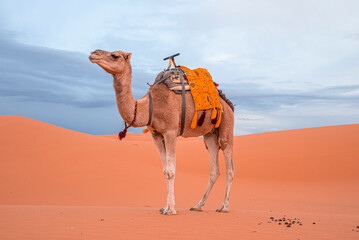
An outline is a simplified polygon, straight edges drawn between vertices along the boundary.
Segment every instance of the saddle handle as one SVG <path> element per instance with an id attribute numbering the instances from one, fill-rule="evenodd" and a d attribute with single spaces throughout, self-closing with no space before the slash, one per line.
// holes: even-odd
<path id="1" fill-rule="evenodd" d="M 178 67 L 177 66 L 174 60 L 175 57 L 180 55 L 180 53 L 176 53 L 176 54 L 170 56 L 163 59 L 164 61 L 169 59 L 169 64 L 167 69 L 170 69 L 172 62 L 174 66 L 174 67 Z"/>

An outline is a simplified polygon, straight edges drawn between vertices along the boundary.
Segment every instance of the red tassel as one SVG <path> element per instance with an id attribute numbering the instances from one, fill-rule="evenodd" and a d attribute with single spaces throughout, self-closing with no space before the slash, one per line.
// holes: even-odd
<path id="1" fill-rule="evenodd" d="M 212 124 L 216 124 L 218 120 L 219 114 L 219 110 L 217 110 L 216 118 L 212 119 Z"/>
<path id="2" fill-rule="evenodd" d="M 127 126 L 127 124 L 125 121 L 125 129 L 123 131 L 119 132 L 118 136 L 119 138 L 119 140 L 121 140 L 126 137 L 127 131 L 127 129 L 131 126 Z"/>
<path id="3" fill-rule="evenodd" d="M 125 129 L 118 134 L 119 140 L 121 140 L 126 137 L 127 131 L 128 128 L 132 126 L 133 126 L 134 122 L 136 121 L 137 109 L 137 100 L 135 103 L 134 117 L 132 121 L 128 126 L 126 121 L 124 121 L 125 125 Z"/>
<path id="4" fill-rule="evenodd" d="M 205 118 L 206 113 L 205 109 L 202 113 L 202 114 L 197 123 L 198 126 L 202 126 Z"/>

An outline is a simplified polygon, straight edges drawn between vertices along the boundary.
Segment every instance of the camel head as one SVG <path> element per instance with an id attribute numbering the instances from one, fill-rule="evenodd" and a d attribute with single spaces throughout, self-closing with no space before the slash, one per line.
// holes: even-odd
<path id="1" fill-rule="evenodd" d="M 130 69 L 131 68 L 130 63 L 130 59 L 132 55 L 131 53 L 126 53 L 122 51 L 106 52 L 108 51 L 98 50 L 94 50 L 89 57 L 90 61 L 97 64 L 107 72 L 114 75 L 123 73 L 126 69 Z"/>

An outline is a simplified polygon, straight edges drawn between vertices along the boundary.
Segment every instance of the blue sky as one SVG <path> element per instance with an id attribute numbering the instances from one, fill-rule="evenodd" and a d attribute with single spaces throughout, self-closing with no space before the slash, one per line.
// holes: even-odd
<path id="1" fill-rule="evenodd" d="M 176 62 L 191 68 L 206 67 L 220 87 L 235 104 L 235 135 L 279 130 L 358 123 L 359 111 L 359 1 L 306 1 L 228 1 L 102 1 L 13 1 L 1 0 L 0 7 L 0 115 L 20 115 L 36 119 L 74 130 L 94 134 L 113 134 L 123 129 L 123 122 L 117 110 L 111 76 L 88 60 L 89 53 L 97 48 L 110 51 L 121 50 L 134 53 L 131 59 L 133 69 L 133 90 L 135 97 L 140 98 L 147 92 L 147 82 L 153 82 L 156 75 L 168 65 L 162 58 L 177 52 L 181 53 Z"/>

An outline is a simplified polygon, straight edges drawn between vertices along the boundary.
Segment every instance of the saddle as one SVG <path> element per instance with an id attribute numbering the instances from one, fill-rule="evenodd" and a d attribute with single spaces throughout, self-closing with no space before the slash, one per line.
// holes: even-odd
<path id="1" fill-rule="evenodd" d="M 183 79 L 184 87 L 185 87 L 185 91 L 190 91 L 190 87 L 189 86 L 188 81 L 185 75 L 186 73 L 182 68 L 178 67 L 175 68 L 169 69 L 168 69 L 161 72 L 157 75 L 154 82 L 150 87 L 150 89 L 155 86 L 163 82 L 167 87 L 169 90 L 173 91 L 177 94 L 181 94 L 182 93 L 182 89 L 181 78 Z"/>
<path id="2" fill-rule="evenodd" d="M 151 89 L 162 83 L 166 85 L 168 89 L 172 91 L 176 94 L 182 94 L 182 107 L 181 124 L 180 135 L 183 134 L 185 119 L 186 103 L 185 96 L 186 92 L 190 92 L 193 98 L 195 106 L 195 113 L 192 120 L 191 127 L 193 129 L 203 124 L 207 110 L 211 110 L 211 121 L 215 128 L 218 128 L 220 124 L 222 116 L 222 107 L 219 100 L 220 97 L 226 101 L 232 109 L 234 109 L 233 105 L 225 96 L 222 91 L 217 89 L 217 84 L 213 81 L 209 72 L 203 68 L 199 68 L 192 70 L 183 66 L 177 66 L 174 61 L 174 57 L 179 55 L 178 53 L 164 59 L 165 60 L 169 59 L 169 64 L 167 69 L 158 74 L 154 82 L 150 87 L 148 92 L 149 100 L 149 120 L 147 125 L 150 125 L 152 117 L 153 106 L 151 93 Z M 203 111 L 201 116 L 198 120 L 197 118 L 198 111 Z M 170 68 L 173 62 L 174 68 Z"/>

